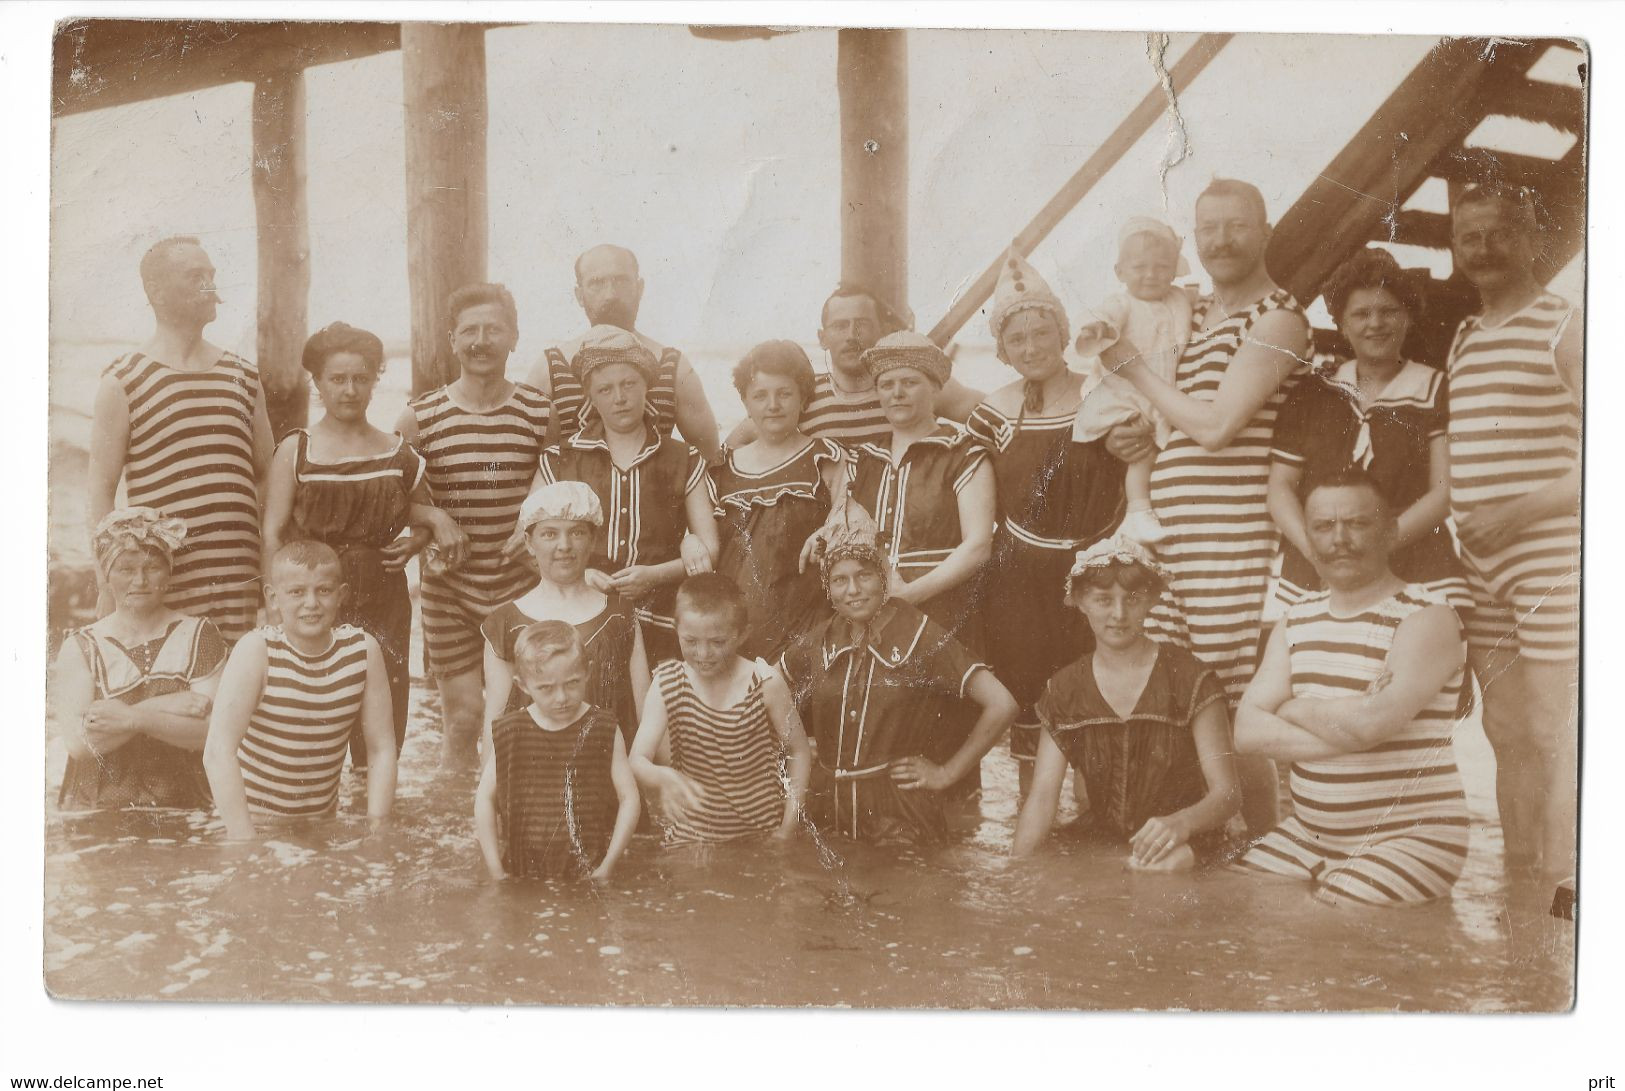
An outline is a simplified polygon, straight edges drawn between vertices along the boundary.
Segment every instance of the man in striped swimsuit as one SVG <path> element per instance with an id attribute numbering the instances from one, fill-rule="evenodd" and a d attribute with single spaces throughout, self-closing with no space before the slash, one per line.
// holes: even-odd
<path id="1" fill-rule="evenodd" d="M 1294 814 L 1257 842 L 1239 861 L 1240 868 L 1311 882 L 1322 901 L 1399 905 L 1448 896 L 1466 861 L 1469 819 L 1451 738 L 1464 677 L 1466 652 L 1459 619 L 1443 597 L 1395 577 L 1388 565 L 1398 522 L 1376 482 L 1364 470 L 1352 467 L 1310 485 L 1305 501 L 1306 536 L 1326 588 L 1293 605 L 1272 634 L 1263 663 L 1242 697 L 1235 726 L 1237 749 L 1290 762 Z"/>
<path id="2" fill-rule="evenodd" d="M 701 382 L 687 357 L 675 348 L 664 346 L 635 328 L 644 287 L 635 253 L 622 247 L 605 243 L 585 251 L 575 260 L 575 298 L 582 307 L 591 327 L 611 326 L 633 333 L 658 362 L 656 382 L 649 389 L 649 406 L 662 436 L 669 436 L 674 428 L 710 462 L 719 461 L 718 427 Z M 531 370 L 528 382 L 552 398 L 560 442 L 568 439 L 581 428 L 587 400 L 571 365 L 586 338 L 579 337 L 549 348 Z"/>
<path id="3" fill-rule="evenodd" d="M 187 523 L 186 541 L 175 557 L 167 604 L 180 612 L 211 619 L 230 642 L 252 629 L 260 603 L 260 540 L 258 483 L 268 467 L 273 443 L 258 372 L 252 363 L 203 339 L 203 329 L 216 318 L 215 269 L 195 237 L 179 236 L 161 240 L 149 249 L 140 264 L 140 277 L 156 319 L 155 332 L 140 349 L 116 360 L 104 373 L 96 394 L 89 458 L 88 526 L 95 527 L 113 507 L 120 479 L 124 478 L 128 505 L 154 507 Z"/>
<path id="4" fill-rule="evenodd" d="M 1474 669 L 1484 690 L 1483 726 L 1497 756 L 1497 791 L 1509 872 L 1561 884 L 1574 874 L 1577 738 L 1575 695 L 1579 659 L 1580 443 L 1583 326 L 1575 307 L 1543 289 L 1534 272 L 1540 237 L 1529 192 L 1488 186 L 1467 188 L 1451 211 L 1455 263 L 1481 294 L 1482 312 L 1463 321 L 1449 354 L 1451 509 L 1475 601 L 1467 619 Z"/>
<path id="5" fill-rule="evenodd" d="M 511 294 L 499 284 L 476 284 L 457 289 L 449 304 L 451 345 L 462 372 L 454 382 L 412 400 L 395 428 L 424 457 L 431 496 L 469 535 L 468 553 L 460 565 L 439 571 L 429 557 L 422 560 L 421 605 L 428 664 L 441 692 L 443 724 L 442 767 L 451 770 L 473 766 L 482 725 L 484 642 L 480 627 L 488 614 L 536 585 L 537 572 L 502 548 L 516 530 L 518 515 L 550 433 L 550 407 L 547 397 L 533 387 L 505 379 L 506 364 L 518 338 L 517 312 Z"/>
<path id="6" fill-rule="evenodd" d="M 862 355 L 886 335 L 912 327 L 912 320 L 892 310 L 863 288 L 841 284 L 823 305 L 817 343 L 828 353 L 828 369 L 815 374 L 813 398 L 801 409 L 800 430 L 809 437 L 833 440 L 852 450 L 864 443 L 884 444 L 890 441 L 891 427 L 881 407 L 874 378 L 862 362 Z M 963 424 L 985 395 L 951 377 L 936 396 L 939 417 Z M 747 419 L 735 428 L 726 442 L 735 449 L 757 438 L 754 426 Z"/>

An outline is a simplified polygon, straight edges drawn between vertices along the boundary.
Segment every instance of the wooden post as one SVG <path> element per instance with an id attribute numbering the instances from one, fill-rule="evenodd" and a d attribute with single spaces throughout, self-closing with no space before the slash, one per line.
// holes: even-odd
<path id="1" fill-rule="evenodd" d="M 408 262 L 412 328 L 413 392 L 419 394 L 456 379 L 459 372 L 449 347 L 446 298 L 457 286 L 486 279 L 487 247 L 487 113 L 484 27 L 403 22 L 401 29 L 402 66 L 404 87 Z"/>
<path id="2" fill-rule="evenodd" d="M 256 80 L 252 106 L 252 188 L 256 213 L 258 285 L 256 357 L 273 432 L 277 439 L 308 421 L 309 387 L 300 360 L 306 335 L 310 270 L 306 186 L 306 110 L 303 71 L 294 67 L 274 72 Z"/>
<path id="3" fill-rule="evenodd" d="M 837 81 L 841 125 L 842 281 L 866 287 L 902 315 L 907 313 L 908 161 L 907 40 L 903 30 L 843 29 L 838 32 Z"/>

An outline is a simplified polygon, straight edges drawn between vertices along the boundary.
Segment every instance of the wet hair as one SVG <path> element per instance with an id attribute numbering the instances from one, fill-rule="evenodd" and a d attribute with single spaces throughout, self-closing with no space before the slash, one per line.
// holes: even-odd
<path id="1" fill-rule="evenodd" d="M 1423 315 L 1424 299 L 1415 278 L 1406 272 L 1388 251 L 1369 246 L 1342 263 L 1333 271 L 1323 290 L 1327 308 L 1333 319 L 1340 325 L 1349 299 L 1355 291 L 1380 289 L 1388 292 L 1404 307 L 1413 323 Z"/>
<path id="2" fill-rule="evenodd" d="M 741 398 L 745 398 L 752 383 L 763 374 L 790 379 L 794 382 L 800 394 L 802 410 L 813 400 L 815 379 L 813 368 L 804 350 L 794 342 L 786 340 L 769 340 L 751 348 L 733 369 L 733 384 Z"/>
<path id="3" fill-rule="evenodd" d="M 1305 504 L 1313 492 L 1327 488 L 1361 488 L 1369 490 L 1377 499 L 1380 511 L 1386 516 L 1393 514 L 1392 506 L 1377 480 L 1366 469 L 1354 464 L 1348 464 L 1338 468 L 1307 475 L 1298 490 L 1300 498 Z"/>
<path id="4" fill-rule="evenodd" d="M 571 624 L 557 620 L 544 620 L 527 625 L 515 640 L 512 658 L 516 671 L 522 678 L 556 658 L 563 656 L 574 656 L 585 662 L 585 650 L 577 629 Z"/>
<path id="5" fill-rule="evenodd" d="M 573 266 L 575 279 L 578 286 L 582 281 L 582 263 L 589 254 L 599 250 L 607 250 L 625 258 L 630 262 L 634 276 L 639 276 L 639 265 L 635 254 L 628 248 L 614 244 L 598 244 L 584 251 L 576 258 Z"/>
<path id="6" fill-rule="evenodd" d="M 686 578 L 679 586 L 676 597 L 675 613 L 680 615 L 684 610 L 707 615 L 731 614 L 735 625 L 742 630 L 747 623 L 748 614 L 743 595 L 734 580 L 722 573 L 708 572 Z"/>
<path id="7" fill-rule="evenodd" d="M 332 547 L 322 542 L 305 539 L 286 542 L 274 553 L 271 559 L 270 569 L 274 571 L 278 565 L 285 563 L 312 571 L 328 565 L 338 568 L 342 567 L 339 555 Z"/>
<path id="8" fill-rule="evenodd" d="M 351 353 L 361 356 L 375 375 L 382 372 L 384 361 L 384 350 L 380 339 L 373 333 L 335 321 L 318 331 L 307 340 L 302 353 L 301 362 L 303 367 L 313 378 L 320 379 L 329 359 L 336 354 Z"/>
<path id="9" fill-rule="evenodd" d="M 517 308 L 512 294 L 501 283 L 475 283 L 459 287 L 450 294 L 447 304 L 447 318 L 449 329 L 455 331 L 461 314 L 469 308 L 482 305 L 495 305 L 501 308 L 514 332 L 518 331 Z"/>
<path id="10" fill-rule="evenodd" d="M 1119 586 L 1131 592 L 1142 592 L 1159 596 L 1165 589 L 1164 581 L 1153 571 L 1137 563 L 1114 560 L 1108 564 L 1088 568 L 1076 573 L 1071 579 L 1072 599 L 1078 598 L 1083 591 L 1091 589 L 1109 589 L 1114 586 Z"/>
<path id="11" fill-rule="evenodd" d="M 175 235 L 163 238 L 152 244 L 144 254 L 139 263 L 139 275 L 144 290 L 150 298 L 154 284 L 162 275 L 168 262 L 171 251 L 182 246 L 201 246 L 199 237 L 188 235 Z"/>
<path id="12" fill-rule="evenodd" d="M 1244 201 L 1257 216 L 1260 224 L 1269 224 L 1266 202 L 1260 190 L 1250 183 L 1234 179 L 1214 177 L 1197 198 L 1197 203 L 1206 198 L 1238 198 Z"/>

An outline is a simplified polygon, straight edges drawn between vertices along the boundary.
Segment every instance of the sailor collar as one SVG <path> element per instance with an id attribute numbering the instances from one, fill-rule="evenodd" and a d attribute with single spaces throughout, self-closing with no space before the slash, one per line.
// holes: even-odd
<path id="1" fill-rule="evenodd" d="M 576 450 L 602 450 L 609 454 L 609 446 L 604 434 L 604 427 L 601 420 L 593 420 L 585 425 L 565 442 Z M 651 422 L 645 421 L 645 443 L 627 469 L 635 468 L 655 454 L 659 449 L 663 441 L 661 436 Z"/>
<path id="2" fill-rule="evenodd" d="M 911 456 L 915 447 L 922 445 L 936 445 L 951 450 L 967 436 L 963 429 L 956 425 L 939 422 L 938 426 L 930 433 L 911 441 L 903 456 L 905 460 Z M 865 442 L 858 445 L 859 449 L 890 463 L 892 456 L 889 441 L 884 443 Z"/>
<path id="3" fill-rule="evenodd" d="M 1366 409 L 1382 406 L 1431 406 L 1438 384 L 1442 379 L 1442 372 L 1413 360 L 1407 360 L 1377 397 L 1364 404 Z M 1350 359 L 1338 365 L 1329 377 L 1335 383 L 1359 406 L 1360 402 L 1357 392 L 1357 360 Z"/>
<path id="4" fill-rule="evenodd" d="M 871 626 L 870 653 L 881 666 L 896 670 L 912 657 L 919 645 L 929 619 L 922 613 L 895 601 L 886 603 Z M 838 614 L 824 623 L 822 646 L 822 662 L 827 671 L 841 655 L 855 650 L 856 644 L 841 639 L 847 621 Z"/>

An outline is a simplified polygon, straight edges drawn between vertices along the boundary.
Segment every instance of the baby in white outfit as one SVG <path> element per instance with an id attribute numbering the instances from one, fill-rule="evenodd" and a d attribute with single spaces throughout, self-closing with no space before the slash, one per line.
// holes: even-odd
<path id="1" fill-rule="evenodd" d="M 1191 294 L 1171 282 L 1190 271 L 1181 253 L 1182 242 L 1170 226 L 1149 217 L 1133 217 L 1121 229 L 1115 274 L 1128 291 L 1111 295 L 1093 313 L 1096 318 L 1081 327 L 1074 346 L 1081 356 L 1094 357 L 1123 337 L 1139 348 L 1143 362 L 1172 386 L 1178 359 L 1189 337 L 1192 308 Z M 1166 445 L 1171 431 L 1169 424 L 1129 382 L 1104 371 L 1097 358 L 1074 427 L 1074 439 L 1085 443 L 1100 438 L 1115 426 L 1141 416 L 1154 426 L 1157 449 Z M 1150 508 L 1150 480 L 1155 452 L 1127 467 L 1125 482 L 1127 512 L 1120 531 L 1146 545 L 1153 545 L 1167 534 Z"/>

